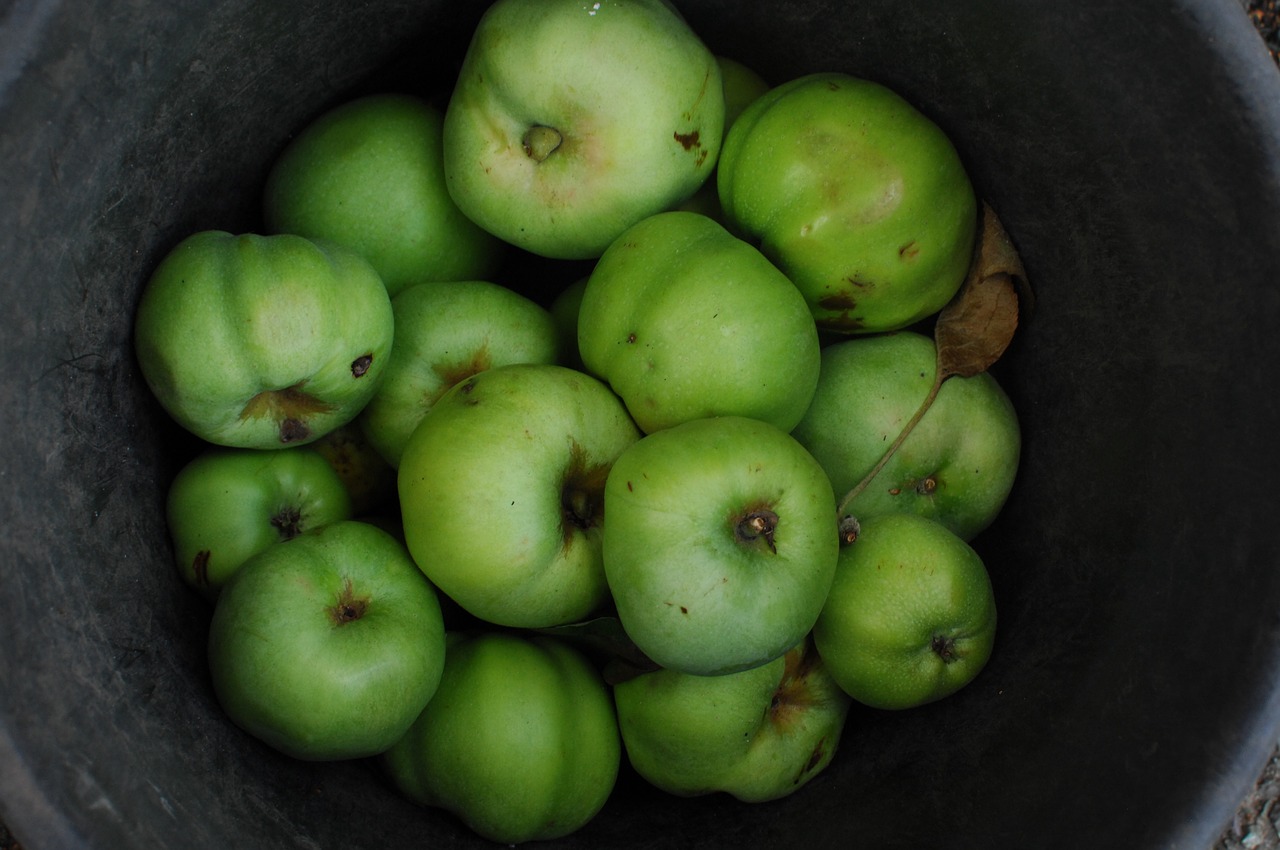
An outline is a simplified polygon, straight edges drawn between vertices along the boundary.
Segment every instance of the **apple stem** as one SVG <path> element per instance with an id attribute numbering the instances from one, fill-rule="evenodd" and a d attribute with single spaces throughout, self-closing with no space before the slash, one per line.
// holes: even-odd
<path id="1" fill-rule="evenodd" d="M 949 375 L 940 369 L 929 392 L 920 406 L 873 468 L 863 478 L 840 502 L 837 509 L 837 519 L 843 519 L 849 506 L 866 488 L 885 466 L 929 409 L 936 398 L 941 387 Z"/>
<path id="2" fill-rule="evenodd" d="M 736 531 L 740 540 L 751 541 L 763 538 L 770 551 L 776 553 L 776 548 L 774 542 L 774 533 L 779 519 L 776 513 L 766 508 L 749 512 L 737 525 Z"/>
<path id="3" fill-rule="evenodd" d="M 526 155 L 538 162 L 542 162 L 559 147 L 563 140 L 561 134 L 553 128 L 541 125 L 534 125 L 527 130 L 522 140 L 523 149 Z"/>

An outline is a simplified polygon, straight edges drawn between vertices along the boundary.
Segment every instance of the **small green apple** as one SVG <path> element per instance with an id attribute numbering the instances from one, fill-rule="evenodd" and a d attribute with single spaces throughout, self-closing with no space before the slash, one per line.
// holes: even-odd
<path id="1" fill-rule="evenodd" d="M 943 699 L 972 681 L 985 666 L 992 652 L 996 627 L 996 610 L 993 589 L 983 560 L 967 543 L 933 520 L 911 514 L 888 514 L 861 521 L 857 540 L 841 549 L 835 580 L 813 631 L 814 642 L 832 677 L 853 699 L 879 709 L 906 709 Z"/>
<path id="2" fill-rule="evenodd" d="M 485 370 L 457 384 L 440 399 L 411 436 L 400 461 L 398 485 L 406 544 L 423 571 L 438 588 L 476 617 L 498 625 L 534 628 L 565 624 L 588 616 L 608 599 L 601 557 L 605 479 L 615 458 L 640 435 L 621 402 L 600 380 L 555 364 L 512 364 Z"/>
<path id="3" fill-rule="evenodd" d="M 866 333 L 903 328 L 940 310 L 958 290 L 971 264 L 977 233 L 977 199 L 962 161 L 945 132 L 898 94 L 876 83 L 839 73 L 814 73 L 778 85 L 748 105 L 725 138 L 717 171 L 718 194 L 730 229 L 757 245 L 803 292 L 821 329 L 849 333 Z"/>
<path id="4" fill-rule="evenodd" d="M 630 763 L 643 778 L 663 790 L 679 796 L 695 796 L 724 791 L 745 802 L 763 802 L 785 797 L 801 788 L 826 768 L 838 747 L 851 699 L 835 684 L 808 639 L 779 658 L 749 670 L 716 676 L 699 676 L 668 670 L 651 671 L 613 686 L 619 726 Z"/>
<path id="5" fill-rule="evenodd" d="M 943 384 L 928 411 L 869 485 L 851 502 L 847 512 L 861 520 L 886 512 L 909 512 L 936 519 L 967 541 L 989 526 L 1005 504 L 1016 477 L 1021 451 L 1021 433 L 1016 411 L 994 377 L 985 372 L 971 377 L 951 377 Z M 850 338 L 823 348 L 819 383 L 810 407 L 792 433 L 826 470 L 839 500 L 870 472 L 928 395 L 935 377 L 936 349 L 932 338 L 914 332 L 903 331 L 890 334 Z"/>
<path id="6" fill-rule="evenodd" d="M 219 594 L 210 625 L 207 652 L 216 695 L 229 717 L 247 732 L 288 755 L 305 760 L 334 760 L 369 757 L 384 751 L 402 737 L 436 691 L 445 663 L 445 634 L 437 594 L 399 543 L 385 531 L 364 522 L 340 521 L 270 547 L 246 561 Z"/>
<path id="7" fill-rule="evenodd" d="M 580 306 L 578 345 L 586 370 L 603 378 L 619 394 L 643 432 L 649 433 L 692 419 L 722 414 L 758 418 L 786 431 L 798 424 L 812 399 L 821 366 L 818 336 L 811 313 L 796 287 L 752 246 L 736 238 L 711 218 L 687 211 L 671 211 L 651 216 L 628 229 L 608 248 L 591 273 Z"/>
<path id="8" fill-rule="evenodd" d="M 725 121 L 720 65 L 672 5 L 664 0 L 497 0 L 486 12 L 474 32 L 445 114 L 444 159 L 447 185 L 459 207 L 478 224 L 508 242 L 545 257 L 584 259 L 598 257 L 619 233 L 642 218 L 671 207 L 693 194 L 714 170 Z"/>
<path id="9" fill-rule="evenodd" d="M 379 276 L 366 261 L 349 249 L 288 234 L 270 236 L 204 231 L 182 240 L 158 265 L 145 287 L 135 316 L 134 343 L 142 376 L 164 409 L 182 426 L 207 442 L 231 447 L 270 448 L 308 443 L 354 419 L 376 390 L 393 340 L 393 315 L 389 296 Z"/>
<path id="10" fill-rule="evenodd" d="M 264 218 L 268 230 L 335 242 L 355 250 L 377 270 L 391 296 L 413 283 L 490 277 L 505 253 L 501 242 L 465 217 L 450 197 L 444 178 L 442 149 L 443 111 L 418 98 L 401 94 L 377 94 L 358 98 L 328 110 L 302 129 L 275 159 L 264 187 Z"/>
<path id="11" fill-rule="evenodd" d="M 395 344 L 378 390 L 357 419 L 370 442 L 388 463 L 397 468 L 409 437 L 439 398 L 456 383 L 487 368 L 512 363 L 553 363 L 562 353 L 559 332 L 547 309 L 506 287 L 486 281 L 468 280 L 410 285 L 391 299 L 395 318 Z"/>
<path id="12" fill-rule="evenodd" d="M 621 624 L 636 646 L 659 666 L 702 676 L 743 670 L 770 662 L 800 642 L 817 618 L 834 574 L 838 545 L 834 499 L 828 479 L 816 461 L 790 435 L 760 420 L 729 416 L 693 420 L 643 437 L 617 456 L 605 485 L 604 568 Z"/>
<path id="13" fill-rule="evenodd" d="M 437 692 L 409 730 L 381 759 L 395 786 L 414 802 L 451 811 L 482 837 L 506 844 L 560 838 L 579 829 L 597 815 L 611 793 L 620 767 L 621 749 L 615 711 L 608 689 L 598 671 L 577 650 L 552 638 L 499 632 L 465 634 L 450 633 L 444 672 Z"/>
<path id="14" fill-rule="evenodd" d="M 352 516 L 352 502 L 341 478 L 327 461 L 308 446 L 265 452 L 248 449 L 209 448 L 185 465 L 176 475 L 167 493 L 166 514 L 180 576 L 208 599 L 215 599 L 222 587 L 246 559 L 278 542 Z"/>

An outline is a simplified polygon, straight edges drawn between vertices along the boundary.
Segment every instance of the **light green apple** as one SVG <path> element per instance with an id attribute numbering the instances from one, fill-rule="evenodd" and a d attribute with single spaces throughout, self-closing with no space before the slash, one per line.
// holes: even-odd
<path id="1" fill-rule="evenodd" d="M 672 207 L 694 193 L 713 172 L 722 139 L 725 108 L 719 64 L 671 4 L 662 0 L 497 0 L 485 13 L 474 32 L 445 114 L 444 159 L 447 185 L 459 207 L 478 224 L 512 244 L 542 256 L 581 259 L 598 257 L 620 232 L 646 216 Z"/>
<path id="2" fill-rule="evenodd" d="M 578 830 L 596 816 L 613 790 L 621 762 L 621 747 L 612 698 L 599 673 L 577 650 L 552 638 L 514 633 L 450 633 L 444 672 L 435 695 L 409 730 L 381 759 L 396 788 L 418 804 L 450 810 L 480 836 L 507 845 L 562 837 Z"/>
<path id="3" fill-rule="evenodd" d="M 835 579 L 812 634 L 818 651 L 837 684 L 854 699 L 871 707 L 894 710 L 912 708 L 947 697 L 972 681 L 985 666 L 993 649 L 997 620 L 994 593 L 986 567 L 974 549 L 939 523 L 913 514 L 886 514 L 861 522 L 857 540 L 841 549 Z"/>
<path id="4" fill-rule="evenodd" d="M 805 296 L 821 329 L 848 333 L 865 333 L 903 328 L 940 310 L 959 289 L 972 260 L 977 232 L 977 199 L 960 155 L 941 128 L 895 92 L 879 84 L 842 73 L 826 72 L 806 75 L 778 85 L 746 107 L 725 139 L 717 172 L 718 194 L 730 229 L 754 243 L 792 279 Z"/>
<path id="5" fill-rule="evenodd" d="M 357 251 L 377 270 L 391 295 L 416 282 L 489 278 L 505 254 L 505 245 L 461 214 L 445 186 L 442 151 L 443 110 L 417 97 L 389 92 L 361 97 L 335 106 L 305 126 L 281 152 L 270 169 L 263 193 L 264 221 L 270 231 L 332 241 Z"/>
<path id="6" fill-rule="evenodd" d="M 799 643 L 817 619 L 834 573 L 839 542 L 831 486 L 819 464 L 790 436 L 765 421 L 727 416 L 693 420 L 646 436 L 623 451 L 613 464 L 605 488 L 604 568 L 622 626 L 639 649 L 661 667 L 701 675 L 730 673 L 765 664 Z"/>
<path id="7" fill-rule="evenodd" d="M 603 378 L 620 395 L 643 432 L 650 433 L 696 418 L 719 415 L 747 416 L 789 431 L 799 422 L 812 399 L 821 366 L 818 336 L 811 313 L 796 287 L 755 248 L 734 236 L 712 219 L 690 211 L 670 211 L 650 217 L 629 228 L 608 248 L 591 273 L 580 306 L 578 342 L 586 370 Z"/>
<path id="8" fill-rule="evenodd" d="M 209 629 L 207 652 L 215 693 L 226 714 L 244 730 L 287 755 L 304 760 L 338 760 L 371 757 L 386 750 L 404 735 L 437 689 L 445 664 L 445 632 L 437 595 L 399 542 L 386 532 L 362 521 L 339 521 L 273 545 L 247 560 L 226 584 L 218 598 Z"/>
<path id="9" fill-rule="evenodd" d="M 266 236 L 205 230 L 184 239 L 165 256 L 148 280 L 135 316 L 134 345 L 142 375 L 164 409 L 182 426 L 210 444 L 267 449 L 308 443 L 353 420 L 375 392 L 393 342 L 393 315 L 389 296 L 377 272 L 354 251 L 332 243 L 319 243 L 291 234 Z"/>
<path id="10" fill-rule="evenodd" d="M 400 461 L 398 485 L 406 544 L 420 567 L 436 586 L 474 616 L 498 625 L 533 628 L 559 625 L 583 619 L 607 602 L 608 592 L 601 560 L 605 477 L 617 456 L 640 437 L 620 400 L 600 380 L 554 364 L 512 364 L 483 371 L 454 386 L 437 403 L 411 436 Z"/>
<path id="11" fill-rule="evenodd" d="M 717 676 L 701 676 L 660 669 L 619 683 L 613 687 L 619 726 L 630 763 L 643 778 L 662 790 L 680 796 L 695 796 L 724 791 L 743 801 L 754 803 L 778 799 L 794 793 L 825 769 L 838 748 L 851 699 L 835 684 L 811 643 L 807 639 L 778 659 L 745 671 Z"/>
<path id="12" fill-rule="evenodd" d="M 1016 410 L 994 377 L 986 372 L 970 377 L 951 377 L 943 384 L 928 411 L 869 485 L 850 504 L 846 512 L 861 520 L 887 512 L 908 512 L 936 519 L 967 541 L 989 526 L 1002 509 L 1013 487 L 1021 455 L 1021 432 Z M 903 331 L 890 334 L 849 338 L 823 348 L 819 383 L 808 411 L 791 434 L 824 466 L 839 500 L 856 486 L 878 461 L 928 395 L 935 377 L 936 351 L 932 338 L 915 332 Z"/>
<path id="13" fill-rule="evenodd" d="M 513 363 L 553 363 L 562 354 L 559 331 L 546 308 L 504 286 L 487 281 L 469 280 L 410 285 L 391 299 L 395 318 L 395 343 L 381 386 L 357 419 L 371 444 L 388 463 L 397 467 L 410 435 L 447 389 L 469 376 L 493 367 Z"/>

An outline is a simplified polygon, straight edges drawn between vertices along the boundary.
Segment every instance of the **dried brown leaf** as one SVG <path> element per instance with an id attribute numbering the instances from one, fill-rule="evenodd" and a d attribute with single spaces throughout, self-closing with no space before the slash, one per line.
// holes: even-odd
<path id="1" fill-rule="evenodd" d="M 994 211 L 985 202 L 982 209 L 981 230 L 969 274 L 955 297 L 939 314 L 934 332 L 938 355 L 938 380 L 952 376 L 970 377 L 985 371 L 1001 357 L 1011 341 L 1018 325 L 1020 296 L 1030 296 L 1021 259 Z"/>

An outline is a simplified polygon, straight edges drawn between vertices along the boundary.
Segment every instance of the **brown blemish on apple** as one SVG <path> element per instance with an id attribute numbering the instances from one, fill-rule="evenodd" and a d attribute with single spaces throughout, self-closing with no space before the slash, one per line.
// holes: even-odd
<path id="1" fill-rule="evenodd" d="M 368 597 L 361 597 L 356 595 L 350 579 L 346 579 L 343 590 L 339 595 L 333 606 L 328 609 L 330 617 L 335 626 L 339 627 L 355 621 L 363 617 L 367 610 L 369 602 Z"/>
<path id="2" fill-rule="evenodd" d="M 804 780 L 805 776 L 816 768 L 823 760 L 826 755 L 826 740 L 824 737 L 817 742 L 807 762 L 802 767 L 793 780 L 793 784 L 798 785 Z"/>
<path id="3" fill-rule="evenodd" d="M 695 154 L 696 162 L 696 166 L 700 166 L 706 161 L 709 151 L 700 143 L 700 130 L 694 130 L 688 133 L 681 133 L 676 130 L 673 134 L 674 139 L 687 151 Z"/>
<path id="4" fill-rule="evenodd" d="M 309 438 L 311 431 L 306 420 L 313 416 L 333 411 L 336 407 L 302 390 L 305 381 L 282 389 L 262 391 L 251 398 L 242 410 L 239 417 L 241 421 L 265 417 L 277 421 L 280 442 L 287 444 Z"/>
<path id="5" fill-rule="evenodd" d="M 788 651 L 784 657 L 784 672 L 770 703 L 768 718 L 770 723 L 784 732 L 791 726 L 802 719 L 805 712 L 814 705 L 812 690 L 807 680 L 819 662 L 816 652 L 809 651 L 807 641 Z"/>
<path id="6" fill-rule="evenodd" d="M 637 336 L 634 332 L 630 332 L 626 338 L 626 342 L 629 344 L 634 344 L 637 340 Z"/>
<path id="7" fill-rule="evenodd" d="M 817 301 L 817 306 L 822 310 L 837 315 L 825 315 L 818 317 L 818 326 L 823 329 L 846 332 L 857 330 L 864 325 L 864 320 L 851 314 L 857 309 L 857 302 L 850 292 L 840 292 L 824 296 Z M 857 286 L 866 285 L 850 279 L 851 284 Z"/>
<path id="8" fill-rule="evenodd" d="M 909 260 L 913 259 L 919 254 L 920 248 L 917 241 L 913 240 L 899 248 L 898 253 L 900 257 L 905 260 Z"/>
<path id="9" fill-rule="evenodd" d="M 354 378 L 361 378 L 367 373 L 371 366 L 373 361 L 373 353 L 366 353 L 352 362 L 351 367 L 351 372 Z"/>
<path id="10" fill-rule="evenodd" d="M 208 565 L 211 554 L 209 550 L 201 550 L 193 557 L 192 566 L 195 580 L 198 585 L 204 587 L 209 587 Z"/>
<path id="11" fill-rule="evenodd" d="M 486 345 L 482 345 L 473 352 L 470 357 L 449 363 L 437 363 L 432 366 L 432 370 L 442 384 L 436 392 L 428 394 L 424 400 L 429 408 L 446 392 L 454 386 L 492 367 L 492 357 Z M 471 390 L 464 387 L 460 392 L 467 393 Z"/>

